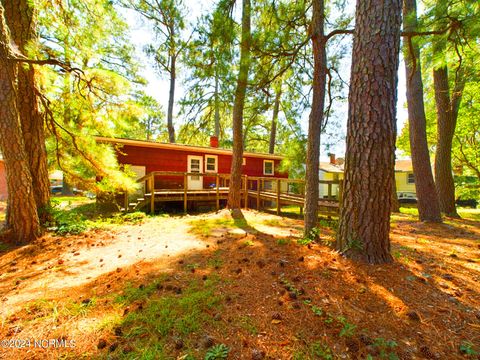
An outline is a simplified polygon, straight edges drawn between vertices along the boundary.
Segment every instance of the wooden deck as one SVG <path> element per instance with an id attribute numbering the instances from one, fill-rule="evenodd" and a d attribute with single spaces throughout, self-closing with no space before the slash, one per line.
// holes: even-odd
<path id="1" fill-rule="evenodd" d="M 155 205 L 160 203 L 175 202 L 183 202 L 184 211 L 187 212 L 189 202 L 209 202 L 214 203 L 216 208 L 220 210 L 220 203 L 228 198 L 230 174 L 209 173 L 205 174 L 173 172 L 158 172 L 151 172 L 137 181 L 143 184 L 143 195 L 139 196 L 124 194 L 124 211 L 146 207 L 152 214 L 155 210 Z M 269 177 L 254 177 L 242 176 L 242 204 L 244 208 L 252 207 L 260 210 L 266 207 L 270 208 L 275 204 L 277 214 L 281 213 L 282 206 L 289 205 L 297 205 L 302 213 L 304 202 L 304 180 Z M 319 212 L 330 215 L 339 213 L 339 201 L 341 197 L 342 185 L 341 181 L 321 181 L 319 183 L 328 185 L 328 198 L 319 200 Z M 155 179 L 163 177 L 171 177 L 175 176 L 183 177 L 183 188 L 175 189 L 155 189 Z M 208 188 L 196 190 L 188 189 L 188 176 L 205 176 L 209 178 L 215 178 L 215 184 Z M 335 193 L 335 186 L 338 190 L 338 194 Z M 130 201 L 134 196 L 134 202 Z"/>

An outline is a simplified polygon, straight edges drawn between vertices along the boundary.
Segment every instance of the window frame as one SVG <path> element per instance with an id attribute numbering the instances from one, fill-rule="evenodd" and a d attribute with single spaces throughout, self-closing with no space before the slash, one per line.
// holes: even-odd
<path id="1" fill-rule="evenodd" d="M 205 155 L 205 173 L 217 173 L 218 171 L 218 156 L 216 155 Z M 208 159 L 215 159 L 214 170 L 209 170 L 208 167 Z"/>
<path id="2" fill-rule="evenodd" d="M 408 172 L 407 175 L 407 184 L 412 185 L 410 184 L 415 184 L 415 180 L 414 173 L 412 172 Z M 412 181 L 410 180 L 411 178 L 412 180 Z"/>
<path id="3" fill-rule="evenodd" d="M 275 164 L 274 160 L 263 160 L 263 175 L 274 176 L 275 170 L 274 168 Z M 270 173 L 266 173 L 266 165 L 267 163 L 271 163 L 272 165 L 272 172 Z"/>

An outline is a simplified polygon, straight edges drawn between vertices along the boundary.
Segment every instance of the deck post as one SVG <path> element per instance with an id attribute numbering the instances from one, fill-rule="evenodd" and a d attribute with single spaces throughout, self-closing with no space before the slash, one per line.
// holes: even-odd
<path id="1" fill-rule="evenodd" d="M 188 178 L 187 173 L 184 173 L 184 213 L 188 212 L 187 211 L 187 198 L 188 182 Z"/>
<path id="2" fill-rule="evenodd" d="M 339 180 L 339 194 L 338 198 L 339 204 L 339 209 L 341 204 L 342 203 L 343 193 L 343 180 Z"/>
<path id="3" fill-rule="evenodd" d="M 150 188 L 151 192 L 150 205 L 150 211 L 152 215 L 154 214 L 155 206 L 155 187 L 154 176 L 152 175 L 150 179 Z"/>
<path id="4" fill-rule="evenodd" d="M 218 211 L 220 209 L 219 198 L 219 194 L 220 180 L 218 172 L 216 175 L 216 210 Z"/>
<path id="5" fill-rule="evenodd" d="M 280 203 L 280 179 L 278 179 L 276 180 L 277 190 L 277 215 L 280 215 L 281 208 Z"/>
<path id="6" fill-rule="evenodd" d="M 244 208 L 247 209 L 248 209 L 248 175 L 245 175 L 244 180 L 245 181 L 244 186 Z"/>
<path id="7" fill-rule="evenodd" d="M 128 191 L 125 190 L 124 193 L 124 211 L 127 212 L 128 212 L 129 208 L 129 202 L 128 195 Z"/>
<path id="8" fill-rule="evenodd" d="M 328 199 L 332 199 L 332 183 L 328 183 Z"/>
<path id="9" fill-rule="evenodd" d="M 257 179 L 257 210 L 260 210 L 260 179 Z"/>

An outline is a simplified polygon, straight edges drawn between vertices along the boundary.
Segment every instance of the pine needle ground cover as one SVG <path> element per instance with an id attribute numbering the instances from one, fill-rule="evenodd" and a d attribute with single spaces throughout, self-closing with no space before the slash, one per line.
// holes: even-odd
<path id="1" fill-rule="evenodd" d="M 443 226 L 416 222 L 412 215 L 403 213 L 393 217 L 391 234 L 394 263 L 382 266 L 361 265 L 345 259 L 329 247 L 335 236 L 334 221 L 320 221 L 320 243 L 301 241 L 303 221 L 252 211 L 244 211 L 245 219 L 234 221 L 226 211 L 201 215 L 144 217 L 141 222 L 101 221 L 109 226 L 89 227 L 77 235 L 50 233 L 30 246 L 0 249 L 0 302 L 0 339 L 54 339 L 75 342 L 72 347 L 0 348 L 2 358 L 33 359 L 63 358 L 68 359 L 351 359 L 477 359 L 480 347 L 480 224 L 473 220 L 448 220 Z"/>

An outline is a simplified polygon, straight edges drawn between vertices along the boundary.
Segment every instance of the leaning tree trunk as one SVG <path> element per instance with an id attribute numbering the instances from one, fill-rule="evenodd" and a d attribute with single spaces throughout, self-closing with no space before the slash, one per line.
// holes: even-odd
<path id="1" fill-rule="evenodd" d="M 282 90 L 281 89 L 281 84 L 280 87 L 276 92 L 273 111 L 271 127 L 270 133 L 269 148 L 269 153 L 272 154 L 274 153 L 275 145 L 276 141 L 277 125 L 279 110 L 280 106 L 280 102 Z"/>
<path id="2" fill-rule="evenodd" d="M 401 0 L 357 0 L 349 99 L 349 112 L 348 116 L 344 190 L 340 211 L 340 221 L 336 247 L 348 257 L 370 263 L 384 263 L 392 261 L 389 236 L 390 224 L 391 195 L 394 178 L 396 102 L 397 76 L 399 57 L 401 14 Z"/>
<path id="3" fill-rule="evenodd" d="M 314 62 L 313 86 L 313 92 L 312 105 L 309 120 L 309 126 L 307 144 L 305 187 L 304 228 L 304 236 L 310 236 L 312 230 L 316 227 L 318 219 L 319 177 L 320 136 L 323 120 L 326 79 L 326 39 L 324 33 L 325 7 L 324 0 L 313 0 L 312 30 L 312 38 Z"/>
<path id="4" fill-rule="evenodd" d="M 176 57 L 174 54 L 170 59 L 170 81 L 169 98 L 168 103 L 167 122 L 169 141 L 171 143 L 175 143 L 175 131 L 173 123 L 173 109 L 175 92 L 176 72 Z"/>
<path id="5" fill-rule="evenodd" d="M 9 194 L 7 204 L 6 229 L 14 243 L 29 242 L 40 235 L 40 227 L 33 190 L 32 181 L 28 159 L 22 134 L 19 115 L 16 102 L 16 91 L 15 87 L 16 71 L 16 63 L 6 60 L 13 55 L 10 46 L 11 41 L 4 17 L 4 8 L 0 2 L 0 148 L 4 157 L 7 176 L 7 185 Z"/>
<path id="6" fill-rule="evenodd" d="M 418 203 L 419 219 L 423 221 L 438 222 L 442 221 L 438 197 L 435 186 L 430 160 L 430 156 L 428 148 L 426 129 L 426 119 L 423 96 L 423 88 L 420 57 L 420 50 L 417 42 L 411 38 L 407 38 L 404 44 L 404 50 L 405 66 L 407 83 L 406 92 L 408 108 L 409 126 L 410 145 L 416 192 Z M 417 23 L 416 0 L 404 0 L 403 17 L 404 31 L 409 32 L 417 31 Z"/>
<path id="7" fill-rule="evenodd" d="M 32 65 L 20 64 L 17 69 L 18 73 L 17 90 L 17 108 L 19 112 L 25 147 L 27 154 L 31 174 L 35 174 L 32 179 L 35 199 L 41 223 L 44 223 L 50 219 L 48 211 L 50 196 L 50 187 L 47 162 L 47 155 L 45 143 L 45 138 L 44 123 L 42 115 L 39 110 L 35 86 L 35 71 Z M 33 7 L 31 1 L 23 0 L 1 0 L 5 8 L 6 21 L 11 33 L 11 37 L 18 49 L 23 55 L 27 55 L 27 47 L 31 42 L 36 40 L 36 21 Z"/>
<path id="8" fill-rule="evenodd" d="M 243 123 L 243 114 L 250 62 L 251 28 L 251 5 L 250 0 L 243 0 L 242 13 L 242 28 L 240 48 L 240 67 L 238 77 L 233 110 L 233 146 L 231 172 L 228 200 L 228 207 L 235 213 L 241 206 L 241 172 L 243 152 L 243 137 L 242 133 Z"/>

